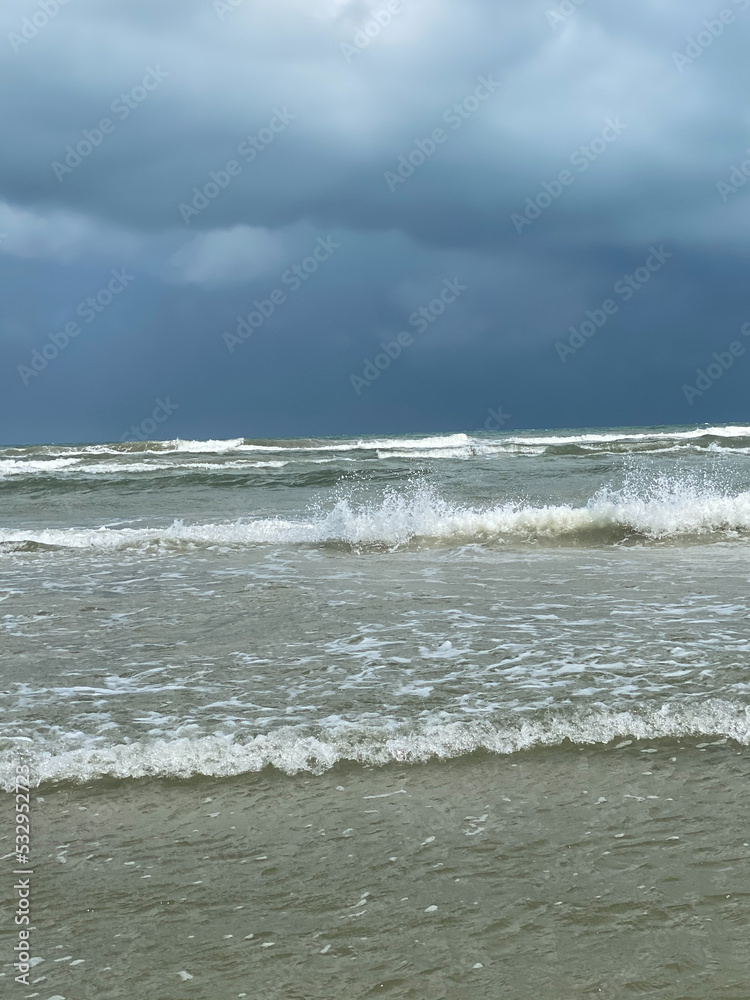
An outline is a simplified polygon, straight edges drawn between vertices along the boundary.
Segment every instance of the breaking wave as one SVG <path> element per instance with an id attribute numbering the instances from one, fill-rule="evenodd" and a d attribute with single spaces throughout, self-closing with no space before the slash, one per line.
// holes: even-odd
<path id="1" fill-rule="evenodd" d="M 631 484 L 618 491 L 600 490 L 584 506 L 560 505 L 535 506 L 514 501 L 483 508 L 456 505 L 443 500 L 433 489 L 423 486 L 406 494 L 389 490 L 381 501 L 356 504 L 349 498 L 341 498 L 329 511 L 309 513 L 296 519 L 271 518 L 241 519 L 235 521 L 188 524 L 178 521 L 164 527 L 21 529 L 0 531 L 0 547 L 37 546 L 74 549 L 112 550 L 121 548 L 188 545 L 230 547 L 264 544 L 302 544 L 392 548 L 413 544 L 459 545 L 477 543 L 614 544 L 629 540 L 660 541 L 672 539 L 702 541 L 746 537 L 750 529 L 750 490 L 733 494 L 696 480 L 663 478 L 640 486 Z"/>
<path id="2" fill-rule="evenodd" d="M 389 438 L 257 440 L 248 439 L 151 441 L 80 445 L 52 445 L 0 448 L 0 481 L 42 476 L 65 478 L 84 476 L 148 474 L 197 468 L 220 473 L 228 466 L 262 469 L 261 459 L 271 459 L 267 466 L 276 467 L 277 463 L 344 462 L 430 461 L 491 460 L 562 456 L 587 459 L 605 456 L 654 454 L 713 454 L 750 455 L 750 425 L 681 428 L 619 429 L 596 431 L 546 431 L 469 435 L 465 433 Z"/>
<path id="3" fill-rule="evenodd" d="M 415 729 L 400 731 L 351 727 L 304 736 L 292 729 L 283 729 L 239 743 L 230 736 L 211 736 L 165 740 L 141 741 L 107 747 L 93 746 L 59 752 L 35 749 L 32 742 L 19 743 L 15 751 L 4 750 L 0 767 L 0 782 L 7 791 L 15 780 L 15 766 L 21 753 L 37 784 L 48 782 L 88 782 L 102 778 L 130 779 L 147 777 L 184 778 L 195 776 L 228 777 L 272 768 L 291 776 L 302 771 L 320 775 L 340 762 L 374 765 L 418 763 L 459 757 L 481 751 L 504 755 L 565 744 L 605 746 L 618 739 L 646 740 L 719 737 L 746 746 L 750 744 L 750 707 L 717 700 L 694 706 L 665 705 L 657 709 L 634 711 L 594 710 L 566 718 L 529 719 L 505 725 L 459 722 L 425 724 Z"/>

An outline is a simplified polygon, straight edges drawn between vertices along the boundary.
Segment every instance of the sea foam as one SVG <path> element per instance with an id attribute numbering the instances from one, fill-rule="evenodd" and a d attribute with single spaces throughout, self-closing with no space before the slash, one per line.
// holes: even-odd
<path id="1" fill-rule="evenodd" d="M 340 498 L 330 510 L 292 519 L 264 518 L 192 524 L 176 521 L 165 527 L 121 528 L 12 529 L 0 531 L 0 543 L 13 546 L 28 544 L 75 549 L 107 550 L 188 544 L 202 546 L 243 546 L 263 544 L 336 544 L 354 547 L 395 547 L 416 543 L 449 545 L 496 542 L 560 542 L 570 544 L 607 544 L 631 538 L 654 541 L 670 539 L 712 540 L 718 537 L 736 537 L 750 531 L 750 490 L 733 494 L 714 486 L 687 479 L 660 479 L 654 483 L 630 484 L 618 491 L 601 490 L 583 506 L 561 505 L 536 506 L 514 502 L 479 508 L 451 504 L 426 485 L 403 493 L 391 490 L 379 501 L 357 504 L 349 498 Z"/>
<path id="2" fill-rule="evenodd" d="M 384 765 L 392 762 L 423 763 L 433 760 L 454 758 L 481 751 L 504 755 L 570 743 L 576 745 L 606 745 L 621 737 L 643 740 L 721 737 L 743 745 L 750 745 L 750 708 L 715 699 L 696 705 L 668 705 L 641 711 L 590 710 L 566 717 L 549 713 L 546 717 L 499 724 L 484 722 L 426 723 L 402 730 L 349 727 L 303 735 L 291 728 L 257 736 L 244 742 L 218 735 L 168 740 L 139 741 L 106 747 L 94 744 L 73 750 L 37 749 L 31 741 L 20 742 L 14 751 L 7 748 L 0 757 L 0 781 L 7 790 L 13 786 L 19 753 L 30 767 L 35 783 L 70 781 L 89 782 L 106 776 L 119 779 L 150 777 L 186 778 L 196 775 L 227 777 L 272 768 L 289 775 L 304 772 L 320 774 L 345 761 L 366 765 Z"/>

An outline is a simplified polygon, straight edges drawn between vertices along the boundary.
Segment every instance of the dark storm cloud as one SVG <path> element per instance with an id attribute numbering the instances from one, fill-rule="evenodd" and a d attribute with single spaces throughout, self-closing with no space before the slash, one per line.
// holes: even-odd
<path id="1" fill-rule="evenodd" d="M 215 434 L 345 432 L 482 426 L 484 409 L 506 399 L 519 424 L 549 424 L 741 419 L 739 383 L 728 377 L 705 403 L 686 410 L 679 384 L 744 317 L 740 277 L 746 264 L 747 199 L 738 182 L 723 199 L 716 185 L 748 157 L 746 92 L 749 2 L 686 2 L 677 11 L 653 0 L 623 5 L 596 0 L 529 3 L 417 0 L 387 1 L 286 0 L 78 2 L 34 4 L 12 0 L 2 12 L 2 76 L 7 94 L 0 164 L 0 259 L 10 287 L 4 322 L 3 396 L 12 406 L 2 438 L 111 437 L 156 394 L 178 386 L 182 402 L 168 433 Z M 232 323 L 331 232 L 342 248 L 231 358 L 221 339 Z M 25 384 L 17 371 L 111 271 L 125 265 L 139 276 L 126 293 L 97 315 L 96 324 Z M 356 395 L 349 379 L 398 332 L 446 279 L 460 277 L 470 289 L 365 391 Z M 563 366 L 554 346 L 604 301 L 614 284 L 663 243 L 674 258 Z"/>
<path id="2" fill-rule="evenodd" d="M 8 113 L 8 133 L 16 137 L 3 150 L 4 194 L 17 203 L 64 207 L 151 231 L 183 224 L 176 206 L 234 157 L 244 171 L 192 226 L 206 229 L 238 223 L 278 226 L 314 215 L 357 227 L 402 228 L 429 239 L 428 217 L 443 214 L 445 234 L 455 234 L 454 213 L 491 217 L 498 239 L 507 234 L 507 216 L 564 166 L 573 151 L 598 136 L 608 116 L 619 116 L 628 125 L 620 148 L 565 197 L 556 214 L 566 234 L 583 201 L 605 209 L 620 206 L 622 184 L 646 173 L 659 200 L 664 182 L 718 175 L 741 144 L 742 121 L 721 98 L 728 55 L 741 53 L 748 36 L 741 12 L 697 63 L 679 74 L 671 56 L 712 7 L 689 3 L 669 22 L 655 16 L 653 4 L 632 5 L 626 30 L 589 2 L 554 31 L 548 23 L 543 5 L 405 3 L 367 48 L 348 61 L 340 49 L 370 17 L 362 5 L 244 2 L 221 21 L 209 2 L 146 7 L 107 3 L 70 4 L 13 58 L 4 60 L 6 81 L 18 95 Z M 382 176 L 437 126 L 449 135 L 419 176 L 391 192 Z M 115 129 L 73 172 L 59 180 L 50 166 L 108 116 Z M 479 77 L 490 74 L 501 86 L 457 131 L 443 120 L 446 111 L 472 93 Z M 237 150 L 243 139 L 268 125 L 277 106 L 295 117 L 250 164 Z M 163 81 L 134 108 L 119 98 L 141 84 L 149 66 L 165 73 Z M 673 212 L 693 216 L 700 206 L 691 183 L 673 201 Z M 745 61 L 738 59 L 731 90 L 740 95 Z M 649 215 L 651 191 L 637 193 L 643 216 Z M 5 24 L 13 22 L 24 3 L 6 7 Z M 441 212 L 423 185 L 439 190 Z M 480 218 L 473 221 L 484 243 Z M 470 245 L 470 230 L 458 238 Z"/>

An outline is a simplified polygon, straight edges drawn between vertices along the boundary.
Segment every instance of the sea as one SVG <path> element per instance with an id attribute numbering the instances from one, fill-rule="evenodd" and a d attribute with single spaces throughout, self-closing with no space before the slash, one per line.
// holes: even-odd
<path id="1" fill-rule="evenodd" d="M 183 440 L 0 448 L 0 760 L 4 914 L 13 917 L 17 868 L 31 872 L 29 984 L 14 982 L 18 927 L 8 918 L 0 930 L 0 995 L 48 1000 L 362 1000 L 379 997 L 425 1000 L 570 1000 L 589 997 L 746 1000 L 750 993 L 750 424 L 278 440 Z M 18 773 L 30 775 L 29 854 L 19 859 L 14 799 Z"/>

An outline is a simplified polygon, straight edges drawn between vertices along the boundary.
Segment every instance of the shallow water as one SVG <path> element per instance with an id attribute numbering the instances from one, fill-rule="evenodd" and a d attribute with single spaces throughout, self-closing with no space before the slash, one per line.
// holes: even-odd
<path id="1" fill-rule="evenodd" d="M 0 775 L 8 788 L 20 760 L 34 775 L 35 950 L 39 997 L 406 997 L 739 997 L 748 993 L 747 747 L 750 742 L 749 651 L 750 427 L 695 427 L 352 440 L 179 442 L 0 449 Z"/>
<path id="2" fill-rule="evenodd" d="M 505 757 L 481 755 L 425 765 L 339 766 L 321 776 L 288 777 L 272 771 L 228 779 L 150 780 L 49 788 L 35 807 L 39 848 L 36 951 L 44 960 L 33 971 L 48 978 L 35 988 L 67 997 L 251 997 L 347 1000 L 352 997 L 508 997 L 561 998 L 645 996 L 654 998 L 746 996 L 750 972 L 747 944 L 750 891 L 747 752 L 728 742 L 690 739 L 581 748 L 567 745 Z"/>

